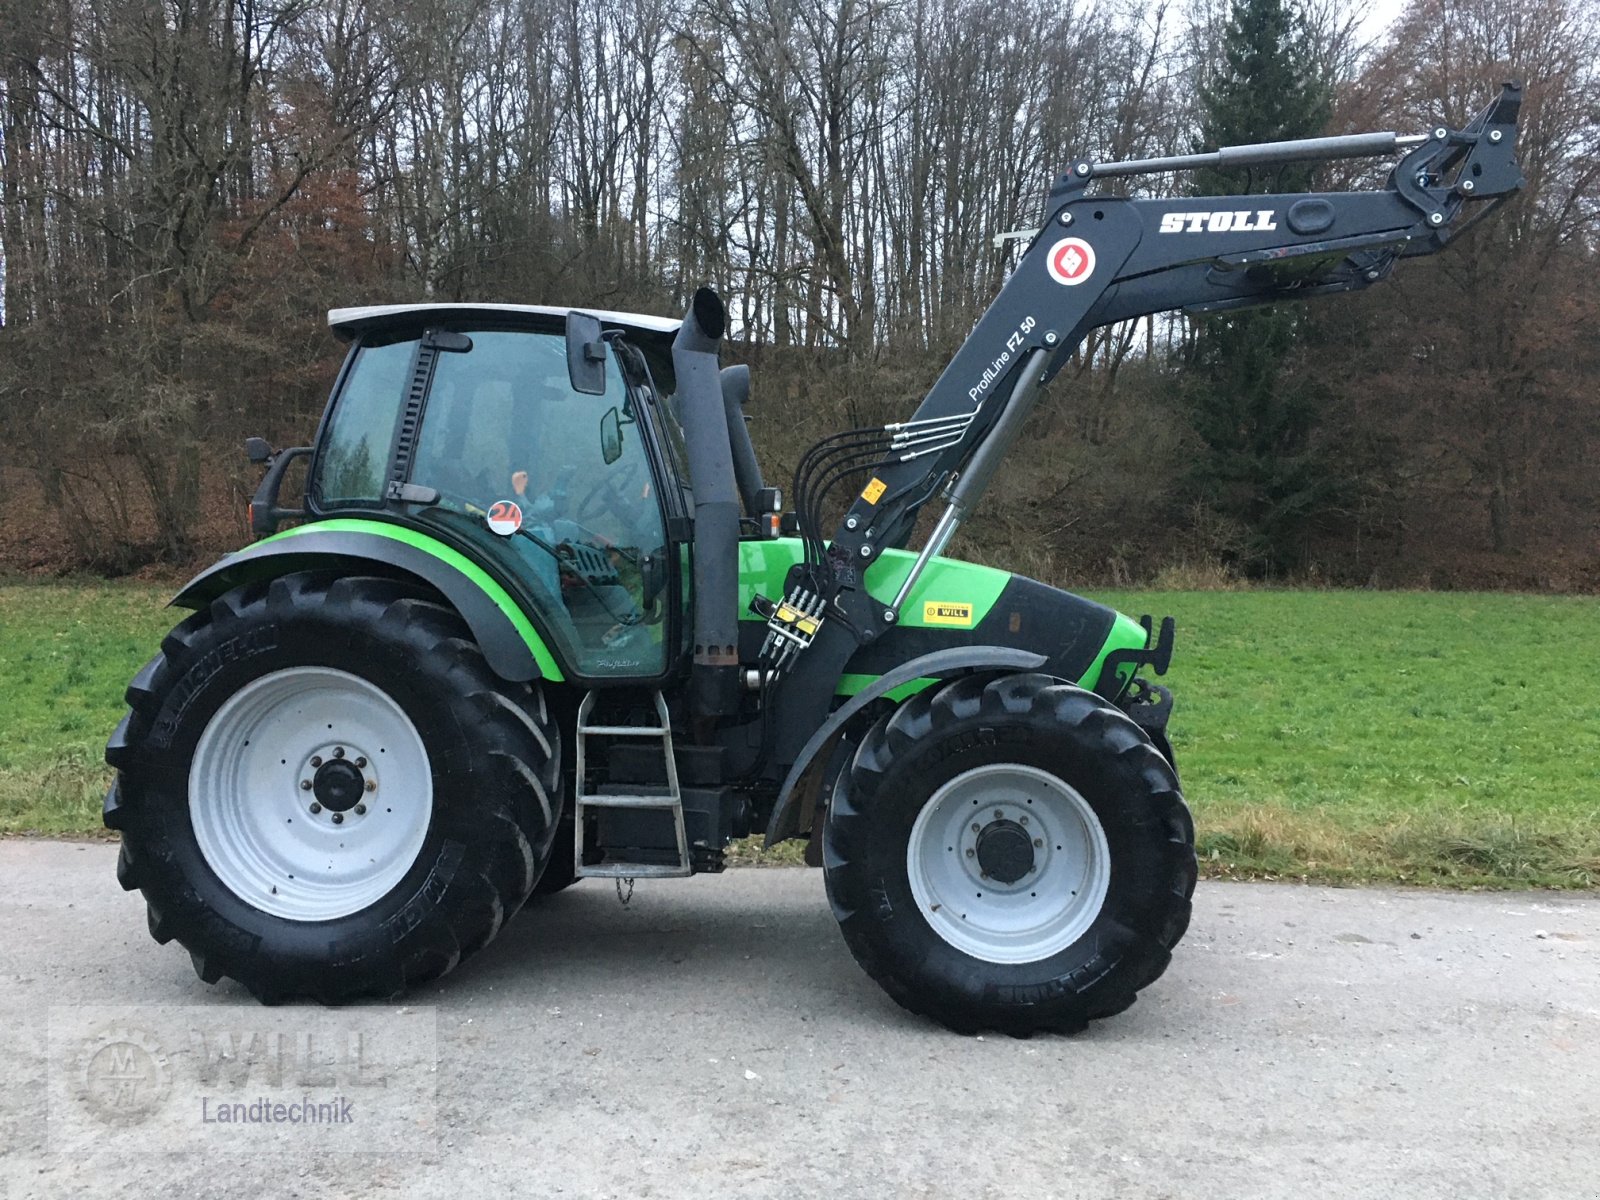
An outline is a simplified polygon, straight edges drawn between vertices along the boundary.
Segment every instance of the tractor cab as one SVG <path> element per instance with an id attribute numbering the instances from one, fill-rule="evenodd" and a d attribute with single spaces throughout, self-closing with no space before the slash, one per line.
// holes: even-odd
<path id="1" fill-rule="evenodd" d="M 566 312 L 528 306 L 402 305 L 330 313 L 331 327 L 354 343 L 317 440 L 307 488 L 308 515 L 319 518 L 376 514 L 452 546 L 489 572 L 516 597 L 569 677 L 587 681 L 656 679 L 669 673 L 684 648 L 680 567 L 668 534 L 686 510 L 682 434 L 656 379 L 671 376 L 667 343 L 677 322 L 620 314 L 588 319 L 594 336 L 578 349 L 581 369 L 572 368 Z"/>

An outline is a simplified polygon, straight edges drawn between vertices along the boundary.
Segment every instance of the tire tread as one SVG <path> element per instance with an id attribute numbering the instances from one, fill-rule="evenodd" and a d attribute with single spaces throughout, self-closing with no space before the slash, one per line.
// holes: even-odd
<path id="1" fill-rule="evenodd" d="M 1187 929 L 1196 874 L 1192 820 L 1171 766 L 1132 720 L 1097 695 L 1040 673 L 968 677 L 914 695 L 863 735 L 852 762 L 836 782 L 824 828 L 823 863 L 830 904 L 852 955 L 875 982 L 901 1007 L 966 1034 L 992 1028 L 1021 1038 L 1036 1032 L 1077 1033 L 1091 1021 L 1121 1013 L 1167 969 L 1172 950 Z M 1094 979 L 1068 975 L 1069 987 L 1047 1002 L 1023 1004 L 986 1003 L 950 983 L 925 955 L 909 969 L 886 952 L 886 927 L 873 896 L 865 861 L 867 840 L 880 790 L 909 755 L 958 731 L 956 727 L 991 721 L 1049 725 L 1052 738 L 1070 743 L 1074 754 L 1103 756 L 1132 784 L 1128 800 L 1141 806 L 1132 823 L 1159 827 L 1163 876 L 1145 882 L 1156 917 L 1126 929 L 1128 950 Z"/>
<path id="2" fill-rule="evenodd" d="M 393 579 L 300 572 L 226 592 L 174 628 L 127 688 L 128 711 L 107 746 L 106 759 L 119 773 L 104 802 L 104 821 L 123 837 L 116 873 L 123 888 L 143 890 L 150 932 L 158 943 L 176 940 L 189 951 L 197 976 L 208 985 L 230 976 L 266 1005 L 304 996 L 330 1004 L 365 998 L 388 998 L 443 975 L 493 940 L 530 895 L 561 815 L 560 741 L 537 686 L 509 683 L 495 676 L 458 615 L 422 587 Z M 435 808 L 437 827 L 466 846 L 466 857 L 420 925 L 383 953 L 367 953 L 331 965 L 318 976 L 286 973 L 247 938 L 218 932 L 219 918 L 179 874 L 163 844 L 178 823 L 163 808 L 177 802 L 162 790 L 152 764 L 160 752 L 150 738 L 168 692 L 216 639 L 231 635 L 232 627 L 286 621 L 309 623 L 352 637 L 382 642 L 418 663 L 437 663 L 429 687 L 448 679 L 447 701 L 469 745 L 461 753 L 495 781 L 495 787 L 480 786 L 468 812 Z"/>

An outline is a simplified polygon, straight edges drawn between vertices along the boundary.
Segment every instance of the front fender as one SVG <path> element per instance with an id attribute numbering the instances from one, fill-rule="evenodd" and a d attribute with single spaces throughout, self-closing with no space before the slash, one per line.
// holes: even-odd
<path id="1" fill-rule="evenodd" d="M 174 606 L 196 609 L 235 587 L 301 570 L 332 566 L 353 574 L 369 563 L 412 576 L 436 589 L 466 622 L 492 670 L 510 682 L 526 682 L 541 678 L 562 681 L 562 672 L 541 636 L 503 587 L 469 559 L 427 535 L 382 522 L 352 519 L 323 521 L 297 527 L 233 553 L 191 580 L 170 602 Z"/>
<path id="2" fill-rule="evenodd" d="M 914 658 L 885 673 L 833 712 L 804 745 L 781 786 L 766 833 L 765 845 L 769 847 L 800 832 L 793 818 L 797 814 L 796 805 L 801 795 L 800 783 L 813 767 L 825 767 L 846 724 L 869 704 L 913 680 L 989 671 L 1035 671 L 1048 661 L 1044 655 L 1008 647 L 981 645 L 939 650 Z"/>

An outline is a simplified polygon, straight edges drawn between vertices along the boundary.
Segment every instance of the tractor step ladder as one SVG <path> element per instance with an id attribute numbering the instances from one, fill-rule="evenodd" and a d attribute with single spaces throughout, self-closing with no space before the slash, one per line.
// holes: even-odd
<path id="1" fill-rule="evenodd" d="M 690 876 L 692 870 L 668 710 L 661 691 L 652 692 L 658 724 L 647 726 L 588 724 L 598 693 L 591 689 L 581 702 L 577 713 L 575 783 L 580 793 L 576 796 L 574 853 L 576 877 L 628 879 Z M 585 810 L 603 808 L 668 810 L 672 812 L 679 860 L 678 864 L 609 862 L 585 865 Z M 662 743 L 667 787 L 666 794 L 584 794 L 588 737 L 658 738 Z"/>

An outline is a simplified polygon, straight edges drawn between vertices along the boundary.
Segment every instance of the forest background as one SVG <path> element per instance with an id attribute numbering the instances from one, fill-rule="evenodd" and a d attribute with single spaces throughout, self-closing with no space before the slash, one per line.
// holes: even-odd
<path id="1" fill-rule="evenodd" d="M 32 574 L 165 572 L 244 542 L 243 504 L 258 477 L 237 449 L 246 434 L 298 445 L 310 437 L 343 350 L 324 326 L 328 307 L 414 299 L 511 301 L 675 313 L 702 282 L 729 298 L 734 357 L 754 364 L 753 433 L 769 473 L 779 480 L 819 435 L 907 415 L 1001 284 L 1017 253 L 993 237 L 1037 224 L 1048 181 L 1069 161 L 1150 156 L 1275 137 L 1462 124 L 1510 78 L 1527 81 L 1519 150 L 1526 191 L 1447 253 L 1401 266 L 1392 281 L 1359 295 L 1226 318 L 1148 318 L 1096 331 L 1061 377 L 956 551 L 1052 581 L 1175 586 L 1257 580 L 1348 586 L 1600 590 L 1600 337 L 1600 7 L 1591 0 L 1411 0 L 1373 42 L 1361 7 L 1329 0 L 1099 2 L 894 0 L 0 0 L 0 569 Z M 1107 181 L 1110 189 L 1230 191 L 1381 186 L 1388 163 L 1344 162 L 1305 171 Z"/>

